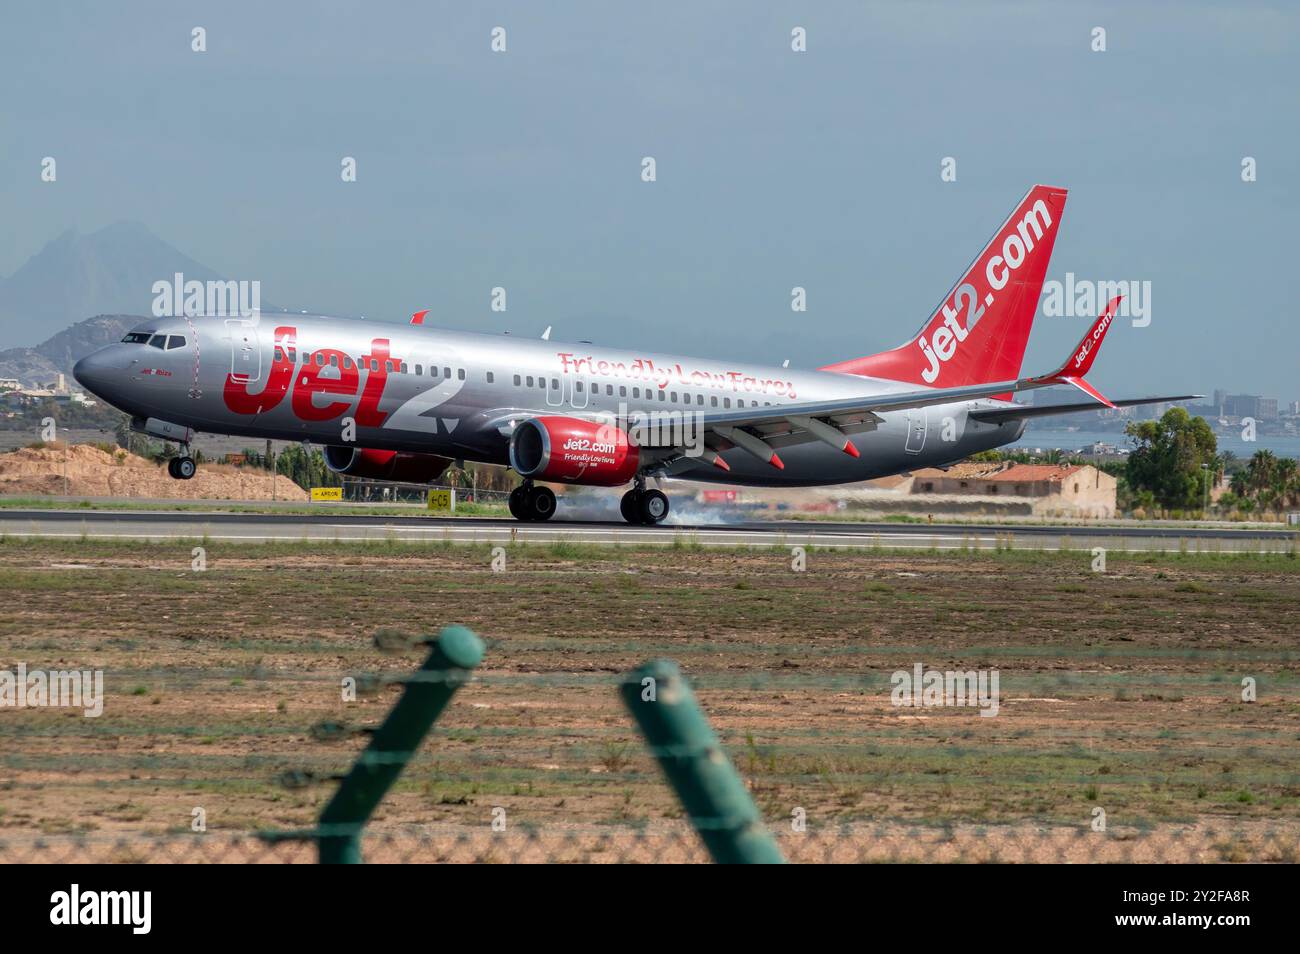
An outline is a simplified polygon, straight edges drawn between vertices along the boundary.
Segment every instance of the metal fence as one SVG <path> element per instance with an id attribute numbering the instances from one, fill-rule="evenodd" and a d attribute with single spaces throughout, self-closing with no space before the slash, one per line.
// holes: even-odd
<path id="1" fill-rule="evenodd" d="M 1212 862 L 1293 863 L 1300 859 L 1300 828 L 1293 824 L 1238 820 L 1224 825 L 1163 823 L 1147 829 L 1101 825 L 991 824 L 924 825 L 889 821 L 817 826 L 798 809 L 785 818 L 764 819 L 677 666 L 668 660 L 651 661 L 617 679 L 619 695 L 682 808 L 682 819 L 640 824 L 515 823 L 499 808 L 484 824 L 369 825 L 374 812 L 421 747 L 424 738 L 484 658 L 485 643 L 464 627 L 448 627 L 435 637 L 414 637 L 382 628 L 375 635 L 376 646 L 393 652 L 427 645 L 429 653 L 421 668 L 400 678 L 404 690 L 381 724 L 363 731 L 370 738 L 311 829 L 248 832 L 183 830 L 157 834 L 129 833 L 0 836 L 0 863 L 157 863 L 180 862 L 283 863 L 344 862 L 417 863 L 691 863 L 707 861 L 761 863 L 788 861 L 800 863 L 1201 863 Z M 322 723 L 312 729 L 319 738 L 340 739 L 355 731 L 339 723 Z"/>
<path id="2" fill-rule="evenodd" d="M 1084 828 L 960 826 L 947 828 L 880 823 L 774 833 L 776 843 L 787 862 L 800 863 L 1293 863 L 1300 859 L 1300 843 L 1294 831 L 1265 827 L 1188 828 L 1097 832 Z M 368 863 L 704 863 L 711 859 L 698 833 L 684 822 L 659 824 L 643 828 L 608 826 L 492 829 L 458 826 L 376 829 L 361 835 L 361 850 Z M 205 833 L 21 836 L 0 837 L 0 863 L 316 863 L 318 851 L 310 842 L 263 837 L 253 833 L 213 831 Z"/>
<path id="3" fill-rule="evenodd" d="M 508 492 L 461 486 L 452 487 L 448 484 L 420 484 L 379 481 L 345 476 L 342 480 L 343 499 L 348 502 L 382 504 L 410 504 L 425 505 L 431 490 L 455 490 L 458 505 L 467 503 L 490 504 L 505 506 L 509 496 Z"/>

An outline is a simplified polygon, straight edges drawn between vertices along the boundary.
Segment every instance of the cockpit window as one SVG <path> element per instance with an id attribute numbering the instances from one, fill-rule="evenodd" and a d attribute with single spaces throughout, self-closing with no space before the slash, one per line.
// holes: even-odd
<path id="1" fill-rule="evenodd" d="M 156 334 L 149 339 L 150 346 L 160 349 L 164 349 L 166 345 L 167 335 Z"/>
<path id="2" fill-rule="evenodd" d="M 167 350 L 171 350 L 185 347 L 186 342 L 185 337 L 180 335 L 170 335 L 168 339 Z"/>
<path id="3" fill-rule="evenodd" d="M 146 332 L 132 332 L 127 334 L 122 340 L 123 343 L 135 343 L 142 344 L 148 342 L 153 333 L 146 330 Z"/>

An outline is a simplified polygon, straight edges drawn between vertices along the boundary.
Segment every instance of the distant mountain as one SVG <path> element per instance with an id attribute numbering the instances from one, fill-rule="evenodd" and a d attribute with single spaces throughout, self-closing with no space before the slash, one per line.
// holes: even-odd
<path id="1" fill-rule="evenodd" d="M 17 378 L 26 386 L 33 387 L 44 386 L 57 380 L 59 372 L 65 373 L 68 386 L 74 384 L 71 375 L 72 366 L 83 356 L 107 344 L 120 341 L 127 329 L 148 319 L 144 315 L 100 315 L 77 322 L 33 348 L 13 348 L 0 351 L 0 378 Z"/>
<path id="2" fill-rule="evenodd" d="M 155 281 L 171 279 L 175 272 L 182 272 L 187 280 L 212 281 L 223 277 L 169 245 L 140 223 L 118 222 L 86 236 L 70 230 L 52 240 L 16 272 L 0 283 L 0 347 L 31 347 L 49 336 L 52 330 L 63 328 L 87 315 L 150 315 Z"/>

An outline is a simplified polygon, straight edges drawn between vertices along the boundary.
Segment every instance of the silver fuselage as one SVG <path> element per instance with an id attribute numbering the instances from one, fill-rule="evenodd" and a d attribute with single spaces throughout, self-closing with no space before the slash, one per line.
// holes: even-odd
<path id="1" fill-rule="evenodd" d="M 268 314 L 246 318 L 161 318 L 142 323 L 133 332 L 170 336 L 171 349 L 144 342 L 109 345 L 79 362 L 73 373 L 85 388 L 134 417 L 159 419 L 206 433 L 407 451 L 506 465 L 511 422 L 542 415 L 584 416 L 666 410 L 703 411 L 788 405 L 916 390 L 916 386 L 865 377 L 488 334 L 449 331 L 426 326 L 318 316 Z M 691 480 L 766 486 L 800 486 L 851 482 L 954 461 L 1019 439 L 1024 421 L 994 424 L 967 419 L 972 408 L 1004 406 L 1004 402 L 984 400 L 879 414 L 880 421 L 868 429 L 848 428 L 862 456 L 855 458 L 814 439 L 781 448 L 782 471 L 737 448 L 726 452 L 727 473 L 701 460 L 679 462 L 672 475 Z"/>

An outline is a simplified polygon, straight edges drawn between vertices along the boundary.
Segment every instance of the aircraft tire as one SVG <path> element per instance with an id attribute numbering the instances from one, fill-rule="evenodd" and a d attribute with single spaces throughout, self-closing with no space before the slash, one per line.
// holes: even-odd
<path id="1" fill-rule="evenodd" d="M 547 487 L 538 487 L 534 486 L 524 497 L 525 510 L 533 521 L 547 521 L 555 514 L 556 506 L 556 495 Z"/>
<path id="2" fill-rule="evenodd" d="M 510 492 L 508 500 L 509 511 L 514 518 L 521 521 L 527 521 L 531 519 L 530 515 L 526 511 L 524 502 L 525 492 L 523 487 L 518 487 Z"/>
<path id="3" fill-rule="evenodd" d="M 642 494 L 638 508 L 642 523 L 649 525 L 654 525 L 663 521 L 668 515 L 670 508 L 669 501 L 666 495 L 657 490 L 650 490 Z"/>

